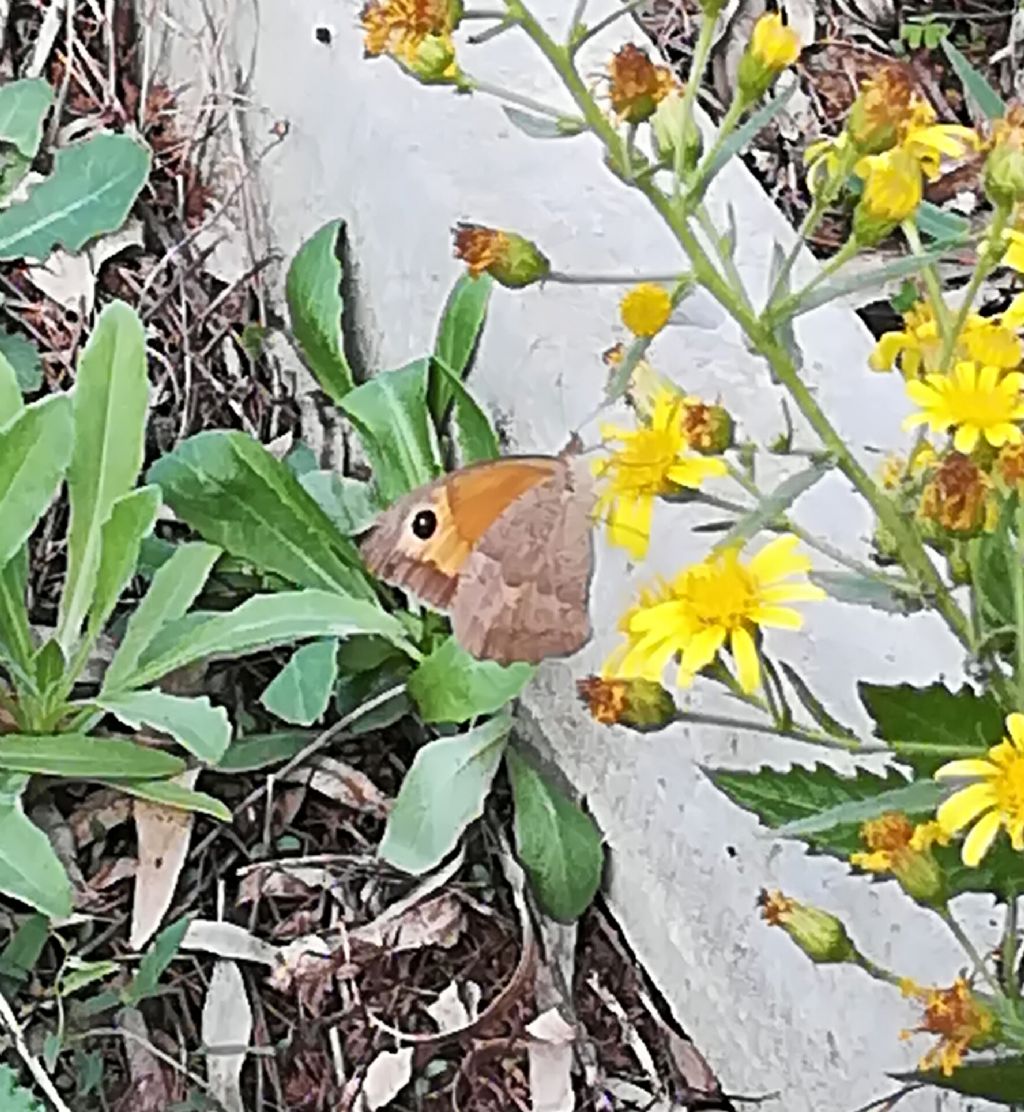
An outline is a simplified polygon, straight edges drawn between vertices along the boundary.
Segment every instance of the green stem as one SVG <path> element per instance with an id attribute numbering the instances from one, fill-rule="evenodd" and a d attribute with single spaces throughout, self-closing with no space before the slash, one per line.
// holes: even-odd
<path id="1" fill-rule="evenodd" d="M 694 111 L 697 93 L 701 86 L 712 48 L 717 20 L 706 15 L 702 20 L 683 96 L 682 115 L 684 136 L 693 136 L 698 134 Z M 732 130 L 743 108 L 733 113 L 738 101 L 738 93 L 722 121 L 711 150 L 719 150 L 728 130 Z M 706 175 L 707 155 L 700 162 L 694 174 L 694 189 Z M 694 194 L 696 200 L 701 194 Z"/>
<path id="2" fill-rule="evenodd" d="M 941 284 L 935 264 L 931 262 L 922 267 L 922 275 L 934 315 L 943 340 L 944 350 L 947 345 L 951 348 L 955 338 L 950 317 L 949 309 L 942 294 Z M 902 229 L 913 255 L 921 258 L 925 253 L 915 221 L 912 217 L 903 222 Z"/>
<path id="3" fill-rule="evenodd" d="M 461 20 L 494 20 L 503 21 L 506 13 L 502 10 L 476 9 L 472 9 L 466 8 L 461 15 Z"/>
<path id="4" fill-rule="evenodd" d="M 773 327 L 752 314 L 714 266 L 684 215 L 652 181 L 633 183 L 666 223 L 690 261 L 695 278 L 740 325 L 754 347 L 766 360 L 828 452 L 836 459 L 837 466 L 866 501 L 894 540 L 904 566 L 913 580 L 934 597 L 934 606 L 954 634 L 970 652 L 971 644 L 969 624 L 929 557 L 919 536 L 871 478 L 839 435 L 803 380 L 786 346 L 775 337 Z M 613 164 L 623 167 L 623 142 L 590 93 L 573 64 L 568 51 L 556 44 L 520 0 L 508 0 L 508 17 L 520 25 L 556 71 L 592 131 L 604 144 Z"/>
<path id="5" fill-rule="evenodd" d="M 873 962 L 858 951 L 853 959 L 853 963 L 857 965 L 874 978 L 885 983 L 898 987 L 901 978 Z"/>
<path id="6" fill-rule="evenodd" d="M 580 25 L 580 19 L 576 18 L 570 31 L 570 42 L 567 48 L 571 56 L 575 54 L 583 45 L 602 32 L 609 26 L 625 15 L 632 13 L 644 5 L 648 0 L 631 0 L 627 4 L 605 17 L 576 37 L 572 37 L 574 29 Z"/>
<path id="7" fill-rule="evenodd" d="M 693 181 L 685 196 L 684 207 L 690 209 L 702 200 L 710 182 L 711 168 L 721 151 L 730 134 L 733 132 L 747 105 L 737 94 L 722 119 L 711 146 L 701 159 L 695 172 Z M 689 120 L 690 129 L 696 127 L 691 114 L 683 118 Z M 687 85 L 687 94 L 691 86 Z"/>
<path id="8" fill-rule="evenodd" d="M 809 294 L 830 278 L 857 253 L 859 245 L 852 235 L 836 253 L 822 266 L 814 277 L 801 289 L 790 294 L 777 303 L 766 308 L 762 319 L 774 321 L 783 320 L 791 316 Z"/>
<path id="9" fill-rule="evenodd" d="M 1003 979 L 1007 996 L 1012 999 L 1020 999 L 1020 985 L 1016 968 L 1018 952 L 1018 896 L 1014 890 L 1008 895 L 1002 945 Z"/>
<path id="10" fill-rule="evenodd" d="M 572 285 L 612 285 L 631 286 L 641 282 L 664 283 L 674 283 L 679 281 L 681 277 L 680 272 L 647 275 L 643 274 L 635 275 L 622 275 L 602 274 L 584 275 L 567 274 L 563 272 L 552 271 L 544 277 L 544 282 L 548 282 Z"/>
<path id="11" fill-rule="evenodd" d="M 567 121 L 579 123 L 565 113 L 551 106 L 519 93 L 491 83 L 479 80 L 464 73 L 464 87 L 470 91 L 494 97 L 556 120 L 560 122 Z"/>
<path id="12" fill-rule="evenodd" d="M 782 729 L 762 722 L 703 712 L 692 712 L 677 710 L 673 720 L 684 723 L 708 725 L 770 735 L 838 750 L 861 753 L 890 752 L 887 748 L 880 746 L 861 746 L 854 741 L 840 739 L 822 732 L 809 730 L 795 725 Z"/>
<path id="13" fill-rule="evenodd" d="M 963 300 L 948 332 L 944 338 L 938 365 L 939 372 L 948 372 L 951 368 L 952 358 L 959 338 L 973 307 L 979 291 L 985 279 L 997 264 L 1001 255 L 1002 235 L 1012 211 L 1005 207 L 998 207 L 995 212 L 988 234 L 988 242 L 986 248 L 980 251 L 974 270 L 964 294 Z"/>
<path id="14" fill-rule="evenodd" d="M 736 265 L 733 251 L 723 249 L 720 243 L 721 238 L 704 204 L 699 204 L 695 211 L 698 224 L 714 249 L 723 271 L 737 293 L 741 296 L 746 307 L 752 311 L 751 303 L 744 283 Z"/>
<path id="15" fill-rule="evenodd" d="M 1003 996 L 1002 990 L 970 938 L 962 926 L 955 918 L 947 905 L 936 910 L 936 914 L 944 922 L 974 966 L 977 973 L 985 982 L 988 987 L 997 995 Z"/>

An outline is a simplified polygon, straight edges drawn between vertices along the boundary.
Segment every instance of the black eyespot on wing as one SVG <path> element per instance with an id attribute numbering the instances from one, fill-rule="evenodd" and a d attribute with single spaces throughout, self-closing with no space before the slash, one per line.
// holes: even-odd
<path id="1" fill-rule="evenodd" d="M 419 539 L 424 541 L 433 536 L 437 527 L 437 517 L 433 510 L 425 509 L 417 512 L 412 521 L 411 526 L 413 534 Z"/>

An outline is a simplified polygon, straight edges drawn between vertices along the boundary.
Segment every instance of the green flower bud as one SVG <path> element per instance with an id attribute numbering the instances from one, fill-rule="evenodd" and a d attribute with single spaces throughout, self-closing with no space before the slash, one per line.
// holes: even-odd
<path id="1" fill-rule="evenodd" d="M 856 960 L 857 950 L 850 939 L 842 922 L 835 916 L 820 909 L 799 903 L 777 891 L 772 893 L 762 891 L 759 901 L 763 919 L 770 924 L 780 926 L 813 961 L 820 964 L 844 963 Z"/>

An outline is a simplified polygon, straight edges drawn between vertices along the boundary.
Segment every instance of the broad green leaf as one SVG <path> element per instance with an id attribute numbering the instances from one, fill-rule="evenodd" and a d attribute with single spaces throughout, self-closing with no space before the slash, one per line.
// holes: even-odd
<path id="1" fill-rule="evenodd" d="M 0 652 L 7 660 L 16 679 L 22 681 L 29 677 L 33 650 L 33 645 L 25 599 L 28 567 L 28 556 L 27 547 L 23 546 L 0 571 Z"/>
<path id="2" fill-rule="evenodd" d="M 96 703 L 135 730 L 145 727 L 170 735 L 191 753 L 205 763 L 215 766 L 231 741 L 231 725 L 225 708 L 213 706 L 207 697 L 186 697 L 169 694 L 156 690 L 126 692 L 98 699 Z"/>
<path id="3" fill-rule="evenodd" d="M 0 351 L 13 367 L 21 393 L 31 393 L 39 389 L 42 382 L 42 369 L 39 354 L 34 345 L 23 336 L 0 329 Z"/>
<path id="4" fill-rule="evenodd" d="M 26 817 L 19 799 L 0 806 L 0 893 L 20 900 L 51 918 L 59 919 L 69 916 L 72 910 L 72 894 L 70 882 L 46 835 Z"/>
<path id="5" fill-rule="evenodd" d="M 0 737 L 0 768 L 21 772 L 87 779 L 153 779 L 177 775 L 184 770 L 184 763 L 176 757 L 157 749 L 145 747 L 126 740 L 90 737 L 82 734 L 69 733 L 58 735 L 28 735 L 10 734 Z"/>
<path id="6" fill-rule="evenodd" d="M 197 813 L 205 814 L 224 822 L 230 822 L 232 817 L 230 809 L 221 801 L 206 793 L 187 788 L 174 780 L 130 780 L 117 782 L 100 780 L 99 782 L 124 793 L 146 801 Z"/>
<path id="7" fill-rule="evenodd" d="M 798 837 L 825 832 L 850 823 L 861 824 L 868 820 L 893 811 L 916 815 L 932 812 L 952 791 L 950 785 L 928 780 L 920 780 L 879 794 L 867 799 L 858 799 L 839 804 L 809 817 L 792 821 L 775 829 L 780 837 Z"/>
<path id="8" fill-rule="evenodd" d="M 442 472 L 434 429 L 427 404 L 427 389 L 430 361 L 426 357 L 397 370 L 381 372 L 346 395 L 340 406 L 354 422 L 373 470 L 375 484 L 384 502 L 390 503 L 403 494 L 438 476 Z"/>
<path id="9" fill-rule="evenodd" d="M 252 597 L 231 611 L 193 615 L 164 627 L 141 658 L 136 672 L 129 678 L 132 686 L 145 686 L 169 672 L 206 658 L 229 654 L 242 654 L 254 650 L 314 637 L 343 637 L 361 634 L 377 634 L 404 646 L 404 629 L 399 621 L 374 604 L 333 593 L 308 589 Z"/>
<path id="10" fill-rule="evenodd" d="M 500 454 L 500 445 L 490 420 L 468 390 L 446 365 L 436 359 L 432 361 L 438 378 L 447 381 L 453 402 L 452 429 L 459 451 L 460 461 L 463 465 L 497 458 Z"/>
<path id="11" fill-rule="evenodd" d="M 411 668 L 408 658 L 394 657 L 377 670 L 340 677 L 334 691 L 336 709 L 341 716 L 348 716 L 357 712 L 372 700 L 388 691 L 393 691 L 392 696 L 356 718 L 346 730 L 346 737 L 356 737 L 385 729 L 413 712 L 413 705 L 405 687 Z"/>
<path id="12" fill-rule="evenodd" d="M 371 483 L 340 475 L 330 470 L 315 470 L 302 475 L 299 480 L 302 486 L 320 507 L 338 530 L 345 536 L 356 536 L 366 531 L 380 511 L 375 489 Z"/>
<path id="13" fill-rule="evenodd" d="M 1006 113 L 1006 105 L 1002 98 L 986 79 L 948 38 L 942 40 L 942 48 L 961 82 L 967 95 L 977 106 L 986 119 L 990 121 L 1003 117 Z"/>
<path id="14" fill-rule="evenodd" d="M 293 758 L 317 736 L 315 731 L 283 731 L 279 733 L 262 734 L 236 739 L 228 748 L 218 766 L 217 772 L 229 773 L 257 771 L 283 763 Z"/>
<path id="15" fill-rule="evenodd" d="M 503 111 L 511 123 L 529 137 L 537 139 L 547 139 L 573 137 L 586 130 L 586 123 L 581 119 L 570 117 L 554 118 L 528 112 L 510 105 L 502 105 Z"/>
<path id="16" fill-rule="evenodd" d="M 763 497 L 757 507 L 736 522 L 723 539 L 716 544 L 714 550 L 718 551 L 746 541 L 771 525 L 793 505 L 799 497 L 824 476 L 829 469 L 820 465 L 814 465 L 783 480 L 773 490 Z"/>
<path id="17" fill-rule="evenodd" d="M 388 820 L 379 853 L 386 862 L 413 875 L 420 875 L 434 868 L 454 849 L 466 827 L 481 815 L 493 778 L 498 768 L 512 723 L 508 715 L 501 715 L 465 733 L 432 741 L 419 750 L 404 780 Z"/>
<path id="18" fill-rule="evenodd" d="M 66 396 L 56 395 L 27 406 L 0 431 L 0 521 L 4 522 L 0 534 L 0 565 L 6 564 L 21 548 L 53 498 L 64 475 L 71 452 L 72 430 L 70 401 Z"/>
<path id="19" fill-rule="evenodd" d="M 709 778 L 730 800 L 757 816 L 764 825 L 774 830 L 799 820 L 815 818 L 819 814 L 841 805 L 873 800 L 882 795 L 907 787 L 908 780 L 892 769 L 882 776 L 859 768 L 854 776 L 844 776 L 825 764 L 811 767 L 796 766 L 784 771 L 763 767 L 755 771 L 703 769 Z M 802 837 L 815 850 L 832 854 L 844 859 L 863 848 L 859 835 L 859 821 L 853 820 L 826 831 L 808 833 Z"/>
<path id="20" fill-rule="evenodd" d="M 202 588 L 212 567 L 221 553 L 220 548 L 200 542 L 182 544 L 154 574 L 150 588 L 129 619 L 124 636 L 104 676 L 103 693 L 109 693 L 123 687 L 136 668 L 140 657 L 165 624 L 181 619 Z"/>
<path id="21" fill-rule="evenodd" d="M 439 325 L 433 352 L 437 361 L 460 381 L 464 378 L 476 348 L 485 319 L 494 279 L 484 273 L 476 278 L 464 273 L 457 281 L 449 294 Z M 442 374 L 432 374 L 429 388 L 430 410 L 437 427 L 443 421 L 451 395 L 451 385 Z"/>
<path id="22" fill-rule="evenodd" d="M 46 916 L 35 913 L 25 916 L 7 942 L 0 956 L 0 977 L 6 977 L 20 983 L 27 979 L 34 969 L 49 937 L 49 922 Z"/>
<path id="23" fill-rule="evenodd" d="M 124 495 L 113 504 L 110 515 L 101 528 L 100 555 L 94 595 L 88 618 L 89 637 L 94 638 L 99 635 L 113 611 L 122 593 L 135 573 L 142 539 L 152 531 L 160 504 L 160 490 L 154 486 L 146 486 Z"/>
<path id="24" fill-rule="evenodd" d="M 66 659 L 59 643 L 55 638 L 51 638 L 40 647 L 33 657 L 33 675 L 37 691 L 45 697 L 60 688 L 65 679 Z"/>
<path id="25" fill-rule="evenodd" d="M 135 1006 L 143 1000 L 156 994 L 160 979 L 178 952 L 188 928 L 190 920 L 190 916 L 184 916 L 163 929 L 155 938 L 147 949 L 131 982 L 122 990 L 121 999 L 127 1006 Z"/>
<path id="26" fill-rule="evenodd" d="M 32 189 L 26 200 L 0 212 L 0 259 L 9 260 L 27 257 L 42 260 L 58 245 L 74 254 L 89 240 L 121 227 L 148 176 L 151 159 L 147 149 L 125 135 L 102 133 L 57 151 L 51 175 Z"/>
<path id="27" fill-rule="evenodd" d="M 996 699 L 989 693 L 977 694 L 966 685 L 953 692 L 939 682 L 925 688 L 917 688 L 907 684 L 892 686 L 860 682 L 858 691 L 862 702 L 875 723 L 875 734 L 890 744 L 900 757 L 913 767 L 917 776 L 929 776 L 941 765 L 949 760 L 978 755 L 999 742 L 1004 734 L 1003 714 Z"/>
<path id="28" fill-rule="evenodd" d="M 296 477 L 301 480 L 303 476 L 317 469 L 318 465 L 317 457 L 311 447 L 301 441 L 297 441 L 284 458 L 283 461 Z"/>
<path id="29" fill-rule="evenodd" d="M 23 410 L 24 404 L 16 370 L 6 356 L 0 350 L 0 429 L 5 426 Z"/>
<path id="30" fill-rule="evenodd" d="M 343 305 L 340 288 L 342 273 L 338 252 L 339 237 L 343 232 L 344 222 L 336 218 L 325 225 L 301 246 L 292 261 L 286 277 L 286 299 L 293 333 L 307 365 L 324 391 L 337 404 L 356 385 L 344 352 L 341 322 Z"/>
<path id="31" fill-rule="evenodd" d="M 0 145 L 0 204 L 8 199 L 25 177 L 31 166 L 33 160 L 23 155 L 14 147 L 7 145 Z"/>
<path id="32" fill-rule="evenodd" d="M 161 486 L 165 500 L 183 521 L 225 550 L 295 584 L 341 592 L 367 599 L 376 597 L 354 545 L 340 533 L 286 465 L 276 459 L 254 439 L 241 432 L 213 430 L 189 437 L 151 467 L 147 477 Z"/>
<path id="33" fill-rule="evenodd" d="M 60 975 L 57 986 L 58 995 L 64 998 L 98 981 L 106 978 L 119 971 L 121 967 L 117 962 L 111 960 L 85 961 L 72 957 Z"/>
<path id="34" fill-rule="evenodd" d="M 700 174 L 699 185 L 702 192 L 733 156 L 745 148 L 754 137 L 774 120 L 785 107 L 798 85 L 798 81 L 793 81 L 790 85 L 749 116 L 747 120 L 728 136 Z"/>
<path id="35" fill-rule="evenodd" d="M 519 694 L 535 673 L 533 665 L 521 663 L 504 666 L 493 661 L 479 661 L 461 648 L 453 637 L 449 637 L 420 664 L 409 678 L 408 689 L 424 721 L 431 723 L 444 722 L 460 723 L 480 715 L 495 713 Z"/>
<path id="36" fill-rule="evenodd" d="M 8 82 L 0 87 L 0 143 L 10 143 L 27 159 L 33 159 L 41 143 L 43 124 L 53 98 L 53 92 L 47 81 L 41 78 L 28 78 Z"/>
<path id="37" fill-rule="evenodd" d="M 9 1066 L 5 1064 L 0 1064 L 0 1107 L 6 1112 L 45 1112 L 43 1104 L 38 1101 L 30 1090 L 22 1086 L 19 1082 L 17 1073 Z"/>
<path id="38" fill-rule="evenodd" d="M 336 681 L 338 642 L 333 638 L 313 642 L 298 649 L 261 695 L 260 700 L 270 713 L 292 724 L 308 726 L 320 719 L 327 710 Z"/>
<path id="39" fill-rule="evenodd" d="M 1024 1054 L 1015 1054 L 998 1059 L 982 1060 L 969 1060 L 958 1067 L 947 1077 L 939 1069 L 890 1074 L 894 1079 L 906 1082 L 921 1082 L 967 1096 L 978 1097 L 1009 1106 L 1018 1106 L 1024 1093 Z"/>
<path id="40" fill-rule="evenodd" d="M 600 884 L 604 860 L 601 834 L 593 820 L 572 800 L 547 780 L 510 746 L 505 754 L 513 791 L 515 814 L 515 834 L 518 857 L 529 877 L 540 906 L 548 915 L 562 922 L 570 922 L 582 915 L 592 901 Z"/>
<path id="41" fill-rule="evenodd" d="M 105 307 L 79 360 L 74 395 L 73 451 L 67 477 L 70 508 L 68 536 L 68 565 L 58 624 L 58 637 L 68 653 L 77 640 L 81 625 L 93 601 L 102 542 L 102 529 L 117 500 L 134 488 L 142 463 L 149 390 L 147 375 L 144 331 L 137 313 L 122 301 Z"/>
<path id="42" fill-rule="evenodd" d="M 899 591 L 898 584 L 888 585 L 880 579 L 845 571 L 812 571 L 807 575 L 811 582 L 820 587 L 833 599 L 848 604 L 865 606 L 888 613 L 908 614 L 923 608 L 920 599 Z"/>

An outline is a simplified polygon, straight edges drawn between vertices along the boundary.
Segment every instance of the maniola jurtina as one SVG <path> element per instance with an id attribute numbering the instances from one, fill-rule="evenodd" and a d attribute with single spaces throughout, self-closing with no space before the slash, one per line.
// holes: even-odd
<path id="1" fill-rule="evenodd" d="M 588 605 L 593 559 L 591 524 L 594 496 L 589 470 L 580 456 L 511 456 L 458 469 L 404 496 L 381 515 L 359 547 L 369 569 L 383 581 L 413 593 L 431 606 L 450 612 L 455 638 L 474 657 L 507 663 L 571 655 L 585 644 L 591 633 Z"/>

